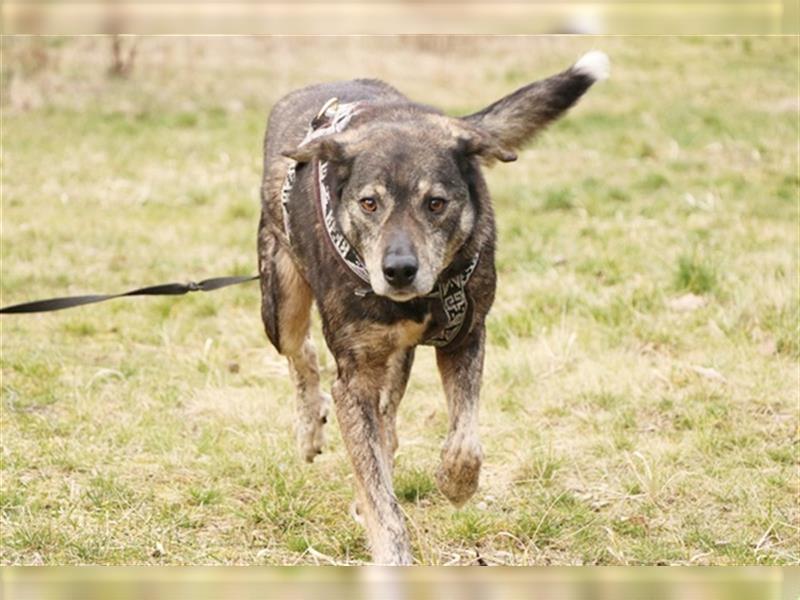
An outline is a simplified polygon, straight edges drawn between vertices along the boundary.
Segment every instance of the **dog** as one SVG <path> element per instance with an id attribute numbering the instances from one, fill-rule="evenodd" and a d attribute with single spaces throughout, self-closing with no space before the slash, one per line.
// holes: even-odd
<path id="1" fill-rule="evenodd" d="M 413 560 L 403 515 L 393 491 L 393 462 L 398 443 L 395 427 L 396 413 L 406 387 L 417 344 L 433 345 L 449 412 L 449 428 L 436 474 L 437 487 L 458 508 L 476 492 L 483 456 L 478 429 L 479 395 L 485 348 L 485 320 L 495 297 L 495 225 L 490 196 L 480 168 L 517 159 L 515 153 L 549 123 L 560 117 L 597 81 L 609 76 L 609 60 L 603 52 L 591 51 L 565 71 L 523 87 L 475 113 L 457 119 L 434 108 L 413 102 L 389 84 L 371 79 L 313 85 L 285 95 L 270 111 L 265 139 L 258 249 L 262 317 L 268 339 L 288 361 L 297 396 L 296 436 L 301 456 L 310 463 L 323 450 L 323 430 L 332 403 L 355 475 L 356 515 L 364 525 L 374 564 L 408 565 Z M 319 309 L 325 341 L 335 360 L 337 373 L 331 397 L 321 391 L 316 352 L 309 333 L 312 302 Z"/>

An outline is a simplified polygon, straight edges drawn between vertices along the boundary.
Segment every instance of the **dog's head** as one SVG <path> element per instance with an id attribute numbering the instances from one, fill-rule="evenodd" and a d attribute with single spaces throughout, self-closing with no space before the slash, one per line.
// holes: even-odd
<path id="1" fill-rule="evenodd" d="M 474 233 L 488 207 L 488 198 L 481 197 L 477 183 L 479 164 L 516 160 L 514 152 L 534 136 L 538 130 L 564 113 L 597 80 L 607 75 L 608 61 L 604 54 L 595 52 L 585 56 L 569 69 L 557 75 L 522 88 L 472 115 L 461 118 L 448 117 L 426 107 L 417 105 L 378 105 L 362 112 L 346 131 L 317 138 L 284 154 L 300 162 L 316 159 L 327 161 L 334 166 L 339 184 L 335 213 L 339 227 L 365 262 L 373 292 L 396 301 L 405 301 L 430 293 L 439 277 Z"/>

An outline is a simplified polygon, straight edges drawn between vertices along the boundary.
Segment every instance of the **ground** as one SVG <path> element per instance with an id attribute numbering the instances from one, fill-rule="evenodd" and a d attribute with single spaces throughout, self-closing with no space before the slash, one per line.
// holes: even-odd
<path id="1" fill-rule="evenodd" d="M 796 564 L 800 559 L 798 385 L 798 37 L 406 38 L 141 38 L 133 62 L 110 75 L 111 43 L 105 38 L 4 38 L 2 47 L 2 305 L 66 294 L 119 291 L 148 284 L 254 272 L 262 136 L 268 109 L 281 95 L 305 83 L 360 76 L 384 78 L 414 98 L 463 115 L 518 87 L 560 70 L 595 46 L 610 54 L 613 74 L 513 163 L 494 167 L 488 175 L 499 223 L 499 295 L 490 316 L 481 419 L 485 464 L 479 491 L 461 510 L 452 508 L 432 480 L 448 422 L 431 348 L 421 348 L 399 416 L 400 446 L 395 486 L 409 523 L 416 558 L 423 564 Z M 2 316 L 2 482 L 0 497 L 0 561 L 5 564 L 359 564 L 369 559 L 363 531 L 347 514 L 353 478 L 335 422 L 324 454 L 310 467 L 297 458 L 292 431 L 294 402 L 285 361 L 269 346 L 260 323 L 258 287 L 250 284 L 203 296 L 127 299 L 41 316 Z M 321 353 L 325 385 L 333 378 L 332 360 Z"/>

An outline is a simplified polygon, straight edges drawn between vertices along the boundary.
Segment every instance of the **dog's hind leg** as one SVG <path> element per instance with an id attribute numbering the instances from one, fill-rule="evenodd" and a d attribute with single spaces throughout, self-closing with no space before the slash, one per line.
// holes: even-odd
<path id="1" fill-rule="evenodd" d="M 405 392 L 414 358 L 414 348 L 397 350 L 387 361 L 386 373 L 383 386 L 380 393 L 379 411 L 383 424 L 383 429 L 385 440 L 385 446 L 389 468 L 392 470 L 394 465 L 394 455 L 398 446 L 398 439 L 396 431 L 396 417 L 400 402 Z"/>
<path id="2" fill-rule="evenodd" d="M 340 376 L 333 388 L 333 394 L 339 426 L 355 473 L 356 493 L 374 562 L 380 564 L 406 565 L 412 562 L 409 541 L 402 512 L 393 491 L 390 462 L 383 420 L 380 415 L 381 375 L 379 369 L 340 361 L 339 368 Z"/>
<path id="3" fill-rule="evenodd" d="M 300 455 L 308 462 L 312 462 L 317 455 L 321 454 L 325 442 L 324 433 L 324 426 L 327 422 L 331 401 L 330 396 L 320 390 L 318 365 L 315 347 L 309 335 L 307 335 L 298 350 L 291 354 L 287 354 L 291 372 L 297 391 L 297 411 L 296 436 Z"/>
<path id="4" fill-rule="evenodd" d="M 443 348 L 437 349 L 437 361 L 447 401 L 450 420 L 449 432 L 441 453 L 441 462 L 436 474 L 437 485 L 444 495 L 456 506 L 462 506 L 477 490 L 483 455 L 478 432 L 478 414 L 480 385 L 483 365 L 485 332 L 481 326 L 474 329 L 464 343 L 454 350 Z"/>
<path id="5" fill-rule="evenodd" d="M 310 335 L 310 316 L 312 301 L 312 291 L 297 269 L 289 254 L 272 233 L 262 229 L 259 235 L 259 267 L 262 296 L 262 317 L 268 337 L 278 351 L 288 359 L 291 374 L 297 393 L 297 411 L 296 434 L 300 454 L 309 463 L 321 452 L 324 441 L 323 427 L 326 422 L 331 402 L 329 395 L 321 393 L 319 373 L 316 351 Z"/>

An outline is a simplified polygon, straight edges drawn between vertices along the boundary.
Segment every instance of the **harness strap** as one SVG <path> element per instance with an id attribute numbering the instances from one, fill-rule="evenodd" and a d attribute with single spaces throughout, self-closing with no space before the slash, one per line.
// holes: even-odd
<path id="1" fill-rule="evenodd" d="M 479 254 L 476 254 L 470 261 L 464 271 L 459 274 L 439 283 L 427 297 L 438 299 L 440 330 L 436 333 L 424 340 L 423 344 L 441 347 L 449 346 L 469 331 L 463 327 L 472 319 L 472 304 L 465 288 L 479 261 Z"/>
<path id="2" fill-rule="evenodd" d="M 351 119 L 358 111 L 359 103 L 340 104 L 338 98 L 333 97 L 328 100 L 310 122 L 307 133 L 299 145 L 300 147 L 319 137 L 330 134 L 340 132 L 348 125 Z M 291 242 L 288 207 L 291 193 L 295 183 L 296 175 L 297 161 L 291 160 L 281 190 L 281 202 L 283 211 L 284 229 L 287 237 Z"/>
<path id="3" fill-rule="evenodd" d="M 317 199 L 318 212 L 324 224 L 328 239 L 333 249 L 347 268 L 362 280 L 366 284 L 369 291 L 371 291 L 369 273 L 363 260 L 337 225 L 332 201 L 331 186 L 328 181 L 329 167 L 329 162 L 314 160 L 314 167 L 315 195 Z"/>

